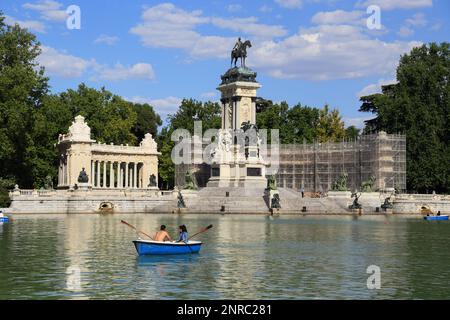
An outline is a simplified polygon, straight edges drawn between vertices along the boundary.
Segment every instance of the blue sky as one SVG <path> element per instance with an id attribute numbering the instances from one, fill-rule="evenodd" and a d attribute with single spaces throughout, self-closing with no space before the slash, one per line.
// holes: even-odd
<path id="1" fill-rule="evenodd" d="M 46 67 L 53 93 L 76 87 L 82 82 L 97 88 L 103 87 L 131 101 L 150 102 L 163 117 L 175 111 L 182 97 L 216 101 L 220 98 L 216 89 L 221 76 L 230 66 L 229 53 L 238 36 L 251 40 L 253 45 L 248 51 L 248 65 L 258 73 L 258 80 L 262 85 L 258 95 L 276 102 L 286 100 L 291 106 L 299 102 L 305 105 L 321 107 L 326 103 L 340 111 L 347 125 L 362 126 L 362 121 L 371 116 L 359 112 L 359 95 L 377 92 L 382 84 L 395 82 L 395 69 L 400 55 L 421 43 L 449 41 L 449 24 L 446 20 L 450 11 L 450 2 L 446 0 L 321 0 L 213 1 L 121 1 L 115 0 L 83 1 L 79 0 L 63 1 L 19 1 L 1 0 L 0 8 L 6 16 L 7 23 L 18 23 L 36 34 L 43 47 L 40 63 Z M 66 7 L 77 4 L 81 11 L 81 29 L 68 29 L 66 25 Z M 370 5 L 379 6 L 381 15 L 381 28 L 372 30 L 367 27 L 367 20 L 372 13 L 365 12 Z"/>

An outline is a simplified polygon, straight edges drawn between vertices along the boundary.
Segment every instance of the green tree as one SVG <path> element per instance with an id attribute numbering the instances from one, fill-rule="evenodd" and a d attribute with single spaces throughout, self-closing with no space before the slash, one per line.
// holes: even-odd
<path id="1" fill-rule="evenodd" d="M 333 109 L 330 113 L 329 106 L 325 104 L 324 108 L 319 111 L 319 118 L 317 126 L 317 138 L 319 142 L 338 142 L 345 137 L 345 126 L 337 109 Z"/>
<path id="2" fill-rule="evenodd" d="M 360 131 L 362 131 L 354 126 L 350 126 L 345 129 L 345 138 L 350 140 L 354 140 L 357 139 L 360 134 Z"/>
<path id="3" fill-rule="evenodd" d="M 288 110 L 287 115 L 287 120 L 286 131 L 283 136 L 283 143 L 312 143 L 316 139 L 317 135 L 316 128 L 318 124 L 319 120 L 319 109 L 306 106 L 301 106 L 301 104 L 298 104 Z"/>
<path id="4" fill-rule="evenodd" d="M 382 93 L 361 97 L 362 104 L 359 111 L 375 113 L 375 118 L 367 122 L 365 132 L 384 130 L 388 133 L 405 133 L 407 141 L 407 189 L 422 192 L 429 192 L 433 190 L 440 192 L 450 192 L 450 184 L 450 139 L 450 102 L 449 98 L 450 88 L 449 80 L 450 76 L 450 56 L 449 43 L 431 44 L 413 48 L 411 52 L 402 56 L 397 71 L 397 84 L 382 87 Z"/>
<path id="5" fill-rule="evenodd" d="M 46 95 L 48 88 L 47 79 L 44 75 L 44 70 L 38 66 L 36 59 L 41 51 L 35 36 L 16 24 L 10 27 L 4 23 L 4 16 L 0 11 L 0 138 L 0 177 L 8 177 L 14 179 L 21 187 L 33 187 L 33 176 L 30 165 L 33 161 L 33 155 L 29 153 L 33 143 L 33 139 L 31 131 L 35 110 L 41 106 L 42 97 Z"/>
<path id="6" fill-rule="evenodd" d="M 133 107 L 133 103 L 126 101 L 119 96 L 115 95 L 103 88 L 99 90 L 88 87 L 83 83 L 78 86 L 77 90 L 69 89 L 59 95 L 61 106 L 68 108 L 73 116 L 80 115 L 84 116 L 90 127 L 92 137 L 99 142 L 105 143 L 126 144 L 135 145 L 137 142 L 136 136 L 131 132 L 135 127 L 137 119 L 137 114 Z"/>
<path id="7" fill-rule="evenodd" d="M 157 137 L 157 129 L 162 123 L 160 116 L 154 111 L 153 107 L 148 104 L 144 104 L 134 103 L 133 106 L 134 111 L 136 112 L 137 118 L 136 124 L 132 127 L 132 132 L 139 142 L 144 138 L 146 133 L 151 133 L 153 137 Z"/>
<path id="8" fill-rule="evenodd" d="M 208 102 L 202 102 L 192 99 L 183 99 L 176 113 L 168 116 L 168 125 L 163 128 L 158 138 L 158 145 L 162 154 L 159 159 L 159 178 L 166 188 L 171 188 L 174 184 L 174 165 L 171 159 L 171 151 L 175 144 L 171 139 L 171 136 L 174 130 L 179 129 L 185 129 L 189 131 L 191 135 L 194 133 L 194 121 L 202 121 L 202 133 L 209 129 L 219 129 L 221 126 L 221 108 L 218 103 Z"/>

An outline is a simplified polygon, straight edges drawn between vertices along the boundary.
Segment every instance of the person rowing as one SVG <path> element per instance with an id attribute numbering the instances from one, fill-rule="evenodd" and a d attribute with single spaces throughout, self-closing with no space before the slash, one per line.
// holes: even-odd
<path id="1" fill-rule="evenodd" d="M 160 230 L 157 232 L 156 233 L 154 237 L 154 241 L 158 241 L 162 242 L 167 241 L 172 241 L 172 239 L 166 230 L 166 226 L 165 225 L 161 225 Z"/>
<path id="2" fill-rule="evenodd" d="M 182 241 L 186 243 L 188 242 L 188 233 L 187 229 L 185 225 L 180 225 L 179 228 L 180 232 L 179 234 L 179 238 L 177 242 L 181 242 Z"/>

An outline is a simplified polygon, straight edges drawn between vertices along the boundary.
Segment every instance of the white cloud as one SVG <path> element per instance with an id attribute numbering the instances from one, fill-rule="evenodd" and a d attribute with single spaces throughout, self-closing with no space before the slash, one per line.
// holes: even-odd
<path id="1" fill-rule="evenodd" d="M 257 23 L 258 19 L 255 17 L 250 17 L 246 18 L 211 18 L 211 23 L 216 26 L 222 28 L 227 29 L 238 32 L 238 33 L 249 34 L 255 37 L 266 38 L 271 38 L 283 36 L 287 34 L 287 30 L 283 26 L 275 25 L 271 25 L 261 24 Z"/>
<path id="2" fill-rule="evenodd" d="M 402 37 L 408 37 L 414 34 L 414 29 L 412 28 L 425 27 L 428 23 L 428 22 L 424 14 L 422 13 L 416 13 L 411 17 L 405 20 L 405 25 L 401 27 L 397 34 Z"/>
<path id="3" fill-rule="evenodd" d="M 274 1 L 282 7 L 292 9 L 298 9 L 302 7 L 302 0 L 276 0 Z"/>
<path id="4" fill-rule="evenodd" d="M 96 43 L 103 43 L 109 45 L 114 45 L 119 39 L 118 37 L 114 36 L 110 36 L 103 34 L 102 34 L 93 42 Z"/>
<path id="5" fill-rule="evenodd" d="M 45 33 L 46 31 L 46 26 L 42 23 L 38 21 L 34 20 L 18 20 L 10 16 L 6 15 L 5 16 L 5 23 L 9 25 L 19 24 L 20 27 L 28 29 L 28 30 L 40 33 Z"/>
<path id="6" fill-rule="evenodd" d="M 414 34 L 414 30 L 408 27 L 404 26 L 403 25 L 397 33 L 399 36 L 404 37 L 408 37 Z"/>
<path id="7" fill-rule="evenodd" d="M 165 98 L 155 99 L 147 98 L 139 96 L 135 96 L 126 100 L 137 103 L 145 103 L 149 104 L 154 107 L 155 111 L 164 119 L 168 114 L 172 114 L 176 112 L 182 101 L 182 99 L 177 97 L 171 96 Z"/>
<path id="8" fill-rule="evenodd" d="M 364 121 L 371 119 L 375 117 L 374 115 L 366 115 L 368 116 L 354 117 L 344 117 L 343 120 L 345 124 L 346 127 L 353 126 L 354 126 L 357 128 L 362 129 L 366 126 L 365 125 Z"/>
<path id="9" fill-rule="evenodd" d="M 217 92 L 215 91 L 211 91 L 209 92 L 205 92 L 200 95 L 201 98 L 208 99 L 216 98 L 217 96 Z"/>
<path id="10" fill-rule="evenodd" d="M 427 19 L 426 19 L 424 14 L 422 13 L 417 13 L 412 16 L 412 17 L 405 20 L 405 23 L 410 26 L 419 27 L 423 27 L 427 25 Z"/>
<path id="11" fill-rule="evenodd" d="M 45 67 L 46 71 L 49 75 L 53 75 L 60 76 L 64 78 L 74 78 L 82 76 L 89 68 L 96 66 L 95 60 L 91 60 L 89 61 L 66 53 L 60 52 L 53 48 L 45 46 L 42 46 L 42 52 L 38 59 L 39 63 Z"/>
<path id="12" fill-rule="evenodd" d="M 260 12 L 269 13 L 267 12 L 272 12 L 273 9 L 270 7 L 266 5 L 264 5 L 260 7 L 259 10 Z"/>
<path id="13" fill-rule="evenodd" d="M 337 11 L 323 12 L 319 12 L 314 15 L 311 20 L 314 24 L 360 24 L 363 19 L 364 24 L 366 20 L 362 18 L 365 16 L 365 12 L 361 11 L 351 11 L 335 10 Z"/>
<path id="14" fill-rule="evenodd" d="M 130 29 L 130 33 L 134 34 L 139 36 L 144 46 L 160 48 L 173 48 L 182 49 L 188 52 L 191 57 L 200 58 L 218 57 L 223 58 L 229 57 L 229 51 L 236 40 L 236 37 L 227 37 L 211 35 L 202 35 L 194 29 L 198 26 L 210 24 L 222 28 L 253 36 L 255 38 L 263 38 L 268 39 L 279 36 L 285 35 L 287 31 L 281 26 L 275 26 L 258 23 L 256 17 L 226 19 L 203 16 L 201 11 L 197 10 L 191 11 L 186 11 L 177 7 L 170 3 L 164 3 L 146 9 L 142 15 L 142 22 Z"/>
<path id="15" fill-rule="evenodd" d="M 243 7 L 239 4 L 231 4 L 227 6 L 227 11 L 232 12 L 237 12 L 241 10 L 242 8 Z"/>
<path id="16" fill-rule="evenodd" d="M 357 4 L 358 7 L 367 7 L 371 5 L 378 5 L 382 9 L 386 10 L 401 9 L 413 9 L 425 7 L 430 7 L 433 5 L 432 0 L 366 0 L 364 1 L 359 1 Z"/>
<path id="17" fill-rule="evenodd" d="M 99 67 L 97 72 L 92 79 L 95 80 L 104 80 L 115 81 L 131 79 L 143 79 L 152 80 L 155 76 L 154 71 L 152 65 L 145 63 L 136 63 L 130 67 L 126 67 L 120 64 L 117 64 L 113 67 L 103 66 Z"/>
<path id="18" fill-rule="evenodd" d="M 38 59 L 39 64 L 45 67 L 46 73 L 50 75 L 66 78 L 77 78 L 87 74 L 91 75 L 90 79 L 94 81 L 104 80 L 115 81 L 131 79 L 145 79 L 152 80 L 155 76 L 152 66 L 147 63 L 137 63 L 129 67 L 118 64 L 112 67 L 99 63 L 93 59 L 88 60 L 59 51 L 51 47 L 46 46 L 42 46 L 42 52 Z"/>
<path id="19" fill-rule="evenodd" d="M 139 36 L 144 46 L 184 49 L 191 58 L 228 58 L 236 37 L 229 37 L 200 34 L 195 28 L 202 25 L 211 25 L 251 36 L 253 46 L 249 54 L 248 65 L 278 78 L 298 78 L 318 81 L 322 80 L 363 77 L 369 75 L 389 76 L 396 68 L 400 55 L 408 51 L 414 46 L 421 45 L 417 42 L 394 41 L 390 42 L 377 39 L 377 34 L 370 33 L 361 19 L 361 11 L 335 11 L 316 15 L 312 20 L 319 25 L 309 28 L 302 28 L 297 33 L 287 36 L 287 32 L 283 26 L 260 24 L 255 17 L 225 19 L 218 17 L 206 17 L 199 11 L 186 11 L 166 3 L 146 9 L 142 15 L 142 22 L 129 31 Z"/>
<path id="20" fill-rule="evenodd" d="M 391 74 L 396 68 L 400 55 L 409 51 L 413 47 L 421 44 L 417 42 L 387 42 L 371 38 L 363 32 L 364 28 L 350 25 L 321 25 L 313 28 L 301 29 L 297 33 L 280 41 L 264 41 L 256 45 L 248 62 L 251 65 L 261 70 L 268 72 L 271 76 L 279 78 L 298 78 L 312 80 L 324 80 L 344 78 L 356 78 L 371 75 L 382 75 Z"/>
<path id="21" fill-rule="evenodd" d="M 388 80 L 384 79 L 380 79 L 376 84 L 371 84 L 365 87 L 360 91 L 357 93 L 357 97 L 359 98 L 363 96 L 365 96 L 377 93 L 381 93 L 381 88 L 382 86 L 396 83 L 398 82 L 394 79 L 390 79 Z"/>
<path id="22" fill-rule="evenodd" d="M 36 3 L 26 3 L 22 5 L 23 8 L 39 12 L 41 16 L 41 18 L 50 21 L 65 21 L 68 16 L 65 10 L 61 9 L 62 5 L 61 3 L 51 0 L 43 0 L 45 1 L 40 1 Z"/>

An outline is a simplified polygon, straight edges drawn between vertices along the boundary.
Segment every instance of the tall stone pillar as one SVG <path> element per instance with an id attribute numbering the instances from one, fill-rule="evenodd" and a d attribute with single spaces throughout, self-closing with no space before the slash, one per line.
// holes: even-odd
<path id="1" fill-rule="evenodd" d="M 98 159 L 97 164 L 97 171 L 96 169 L 97 176 L 96 187 L 100 187 L 100 171 L 101 173 L 100 168 L 100 162 Z"/>
<path id="2" fill-rule="evenodd" d="M 91 186 L 92 187 L 94 187 L 93 178 L 94 180 L 94 165 L 95 163 L 92 159 L 91 161 L 91 170 L 90 174 L 89 179 Z"/>
<path id="3" fill-rule="evenodd" d="M 125 188 L 128 188 L 129 186 L 129 164 L 127 161 L 125 164 Z"/>
<path id="4" fill-rule="evenodd" d="M 107 187 L 107 176 L 106 172 L 107 173 L 106 169 L 107 165 L 107 161 L 103 161 L 103 182 L 102 187 L 105 188 Z"/>
<path id="5" fill-rule="evenodd" d="M 111 161 L 110 164 L 110 177 L 109 182 L 110 180 L 109 187 L 110 188 L 114 188 L 114 174 L 113 161 Z"/>
<path id="6" fill-rule="evenodd" d="M 133 173 L 133 188 L 137 188 L 137 164 L 138 163 L 134 162 Z"/>
<path id="7" fill-rule="evenodd" d="M 235 145 L 230 139 L 231 134 L 225 131 L 224 135 L 226 143 L 229 147 L 225 150 L 219 148 L 216 157 L 211 165 L 211 175 L 208 185 L 212 187 L 217 186 L 230 187 L 228 186 L 261 187 L 265 187 L 267 182 L 265 176 L 265 171 L 267 164 L 261 156 L 259 152 L 258 142 L 254 141 L 251 145 L 245 146 L 241 153 L 235 153 L 233 150 L 239 151 L 239 145 Z M 222 130 L 230 129 L 235 132 L 240 130 L 243 123 L 249 123 L 251 129 L 256 123 L 256 103 L 257 91 L 261 86 L 256 80 L 256 72 L 244 66 L 230 68 L 226 73 L 221 76 L 221 83 L 217 88 L 221 93 L 221 98 L 223 109 Z M 228 108 L 232 108 L 232 118 L 230 127 L 226 118 L 231 114 L 226 112 Z M 246 133 L 247 136 L 253 132 Z"/>
<path id="8" fill-rule="evenodd" d="M 120 162 L 117 162 L 116 175 L 117 185 L 116 183 L 116 188 L 120 188 Z"/>

